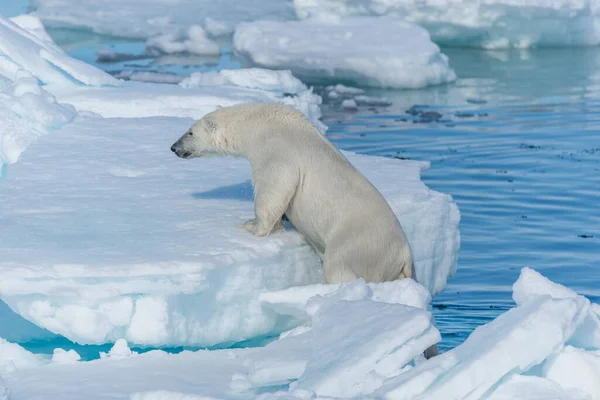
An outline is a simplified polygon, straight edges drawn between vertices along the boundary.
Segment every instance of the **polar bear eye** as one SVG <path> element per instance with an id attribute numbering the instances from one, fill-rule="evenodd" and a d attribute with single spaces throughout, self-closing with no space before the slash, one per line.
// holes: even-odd
<path id="1" fill-rule="evenodd" d="M 193 136 L 193 132 L 191 130 L 189 133 L 188 131 L 188 135 Z"/>

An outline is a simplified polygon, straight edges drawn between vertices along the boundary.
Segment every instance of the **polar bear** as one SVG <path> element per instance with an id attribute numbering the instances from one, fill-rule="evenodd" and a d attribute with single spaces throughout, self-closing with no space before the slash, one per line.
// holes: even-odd
<path id="1" fill-rule="evenodd" d="M 411 249 L 397 217 L 381 194 L 316 128 L 303 114 L 284 104 L 261 103 L 257 104 L 242 104 L 218 109 L 206 115 L 192 126 L 170 149 L 181 158 L 202 157 L 212 155 L 228 155 L 248 158 L 251 165 L 255 197 L 255 218 L 245 223 L 242 228 L 255 235 L 266 235 L 282 228 L 283 214 L 306 239 L 322 259 L 325 283 L 337 283 L 362 277 L 366 282 L 380 282 L 415 277 Z"/>
<path id="2" fill-rule="evenodd" d="M 306 239 L 322 259 L 325 282 L 330 284 L 361 278 L 368 282 L 381 282 L 407 278 L 416 279 L 411 248 L 396 216 L 382 195 L 316 128 L 303 114 L 284 104 L 262 103 L 258 104 L 242 104 L 218 109 L 206 115 L 192 126 L 185 134 L 172 145 L 171 150 L 180 158 L 188 158 L 224 155 L 247 158 L 251 166 L 255 197 L 254 201 L 255 217 L 241 226 L 254 235 L 266 235 L 283 228 L 282 217 L 286 217 Z M 427 358 L 438 354 L 437 346 L 433 345 L 424 353 Z"/>

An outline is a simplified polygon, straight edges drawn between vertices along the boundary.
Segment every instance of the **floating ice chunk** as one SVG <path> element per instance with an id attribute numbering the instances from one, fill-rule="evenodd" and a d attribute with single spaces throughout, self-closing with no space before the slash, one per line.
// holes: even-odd
<path id="1" fill-rule="evenodd" d="M 181 86 L 186 88 L 204 86 L 209 86 L 232 85 L 247 88 L 264 90 L 274 92 L 293 94 L 297 94 L 307 90 L 307 86 L 298 79 L 292 75 L 291 71 L 287 70 L 274 71 L 260 68 L 247 68 L 245 69 L 228 70 L 226 69 L 215 72 L 198 72 L 194 73 L 180 83 Z"/>
<path id="2" fill-rule="evenodd" d="M 342 101 L 342 108 L 350 110 L 354 110 L 358 109 L 358 107 L 357 102 L 353 99 L 346 99 Z"/>
<path id="3" fill-rule="evenodd" d="M 137 355 L 137 352 L 132 351 L 129 347 L 127 341 L 124 339 L 118 339 L 108 353 L 100 352 L 100 358 L 105 359 L 103 358 L 120 359 L 125 358 Z"/>
<path id="4" fill-rule="evenodd" d="M 577 389 L 589 394 L 593 400 L 600 399 L 600 351 L 591 352 L 569 346 L 567 346 L 559 353 L 552 357 L 543 364 L 544 375 L 564 388 Z"/>
<path id="5" fill-rule="evenodd" d="M 263 293 L 259 297 L 263 307 L 267 307 L 280 315 L 295 318 L 298 324 L 309 319 L 309 313 L 307 309 L 308 302 L 312 298 L 312 307 L 315 307 L 315 298 L 327 298 L 332 295 L 343 296 L 343 300 L 355 300 L 372 299 L 373 301 L 394 304 L 400 304 L 427 310 L 432 297 L 426 288 L 411 279 L 404 279 L 399 281 L 366 284 L 361 280 L 354 281 L 342 284 L 323 284 L 292 287 L 279 291 Z"/>
<path id="6" fill-rule="evenodd" d="M 10 20 L 0 17 L 0 64 L 0 74 L 14 80 L 18 70 L 23 69 L 30 72 L 43 83 L 62 86 L 75 84 L 98 85 L 119 85 L 119 81 L 102 71 L 81 61 L 71 58 L 52 42 L 42 39 L 38 28 L 34 28 L 32 33 L 22 28 Z M 26 26 L 31 28 L 33 24 L 28 21 Z"/>
<path id="7" fill-rule="evenodd" d="M 181 82 L 180 86 L 133 82 L 125 82 L 122 88 L 103 87 L 99 88 L 80 87 L 76 88 L 68 87 L 54 92 L 60 101 L 72 104 L 79 110 L 91 111 L 106 117 L 143 117 L 168 116 L 187 117 L 197 119 L 214 110 L 219 105 L 223 107 L 246 102 L 283 102 L 295 108 L 306 115 L 323 133 L 327 127 L 319 121 L 321 98 L 286 71 L 271 71 L 256 69 L 248 70 L 226 70 L 218 72 L 195 74 Z"/>
<path id="8" fill-rule="evenodd" d="M 1 298 L 17 313 L 43 327 L 80 343 L 106 343 L 123 337 L 130 343 L 157 345 L 209 345 L 226 344 L 290 329 L 281 316 L 264 307 L 258 298 L 262 293 L 321 282 L 320 261 L 301 236 L 292 229 L 257 239 L 236 227 L 254 214 L 248 161 L 234 159 L 180 160 L 168 150 L 173 141 L 189 128 L 192 120 L 171 118 L 133 119 L 81 119 L 35 143 L 25 156 L 36 162 L 17 163 L 2 184 L 0 218 L 7 233 L 0 242 Z M 420 181 L 420 174 L 429 164 L 344 153 L 378 188 L 399 217 L 412 247 L 419 281 L 432 293 L 440 292 L 456 267 L 459 213 L 450 196 L 431 191 Z"/>
<path id="9" fill-rule="evenodd" d="M 0 75 L 0 115 L 0 162 L 15 163 L 25 149 L 41 135 L 53 130 L 57 129 L 73 120 L 77 114 L 72 106 L 65 104 L 59 104 L 52 95 L 40 87 L 36 78 L 28 72 L 23 70 L 17 70 L 14 76 L 15 81 L 11 82 Z"/>
<path id="10" fill-rule="evenodd" d="M 598 1 L 576 0 L 487 0 L 483 1 L 461 0 L 424 0 L 416 2 L 412 0 L 370 0 L 362 1 L 340 0 L 293 0 L 297 14 L 301 19 L 311 16 L 329 18 L 333 15 L 338 17 L 359 16 L 392 16 L 408 20 L 422 26 L 429 31 L 434 41 L 443 45 L 477 46 L 488 48 L 522 48 L 536 46 L 569 46 L 596 45 L 600 43 L 600 28 L 598 24 Z"/>
<path id="11" fill-rule="evenodd" d="M 367 17 L 365 18 L 349 18 L 334 22 L 313 19 L 286 22 L 262 21 L 241 24 L 237 26 L 234 36 L 234 46 L 236 50 L 246 56 L 256 65 L 270 68 L 289 69 L 300 78 L 315 80 L 326 79 L 347 80 L 370 86 L 398 88 L 418 88 L 452 81 L 457 77 L 448 64 L 448 59 L 430 39 L 426 30 L 412 23 L 389 17 Z"/>
<path id="12" fill-rule="evenodd" d="M 81 358 L 79 354 L 73 349 L 66 351 L 60 348 L 56 348 L 53 352 L 52 361 L 53 363 L 62 364 L 74 364 L 78 362 Z"/>
<path id="13" fill-rule="evenodd" d="M 332 91 L 343 95 L 359 95 L 364 94 L 364 89 L 346 86 L 341 84 L 337 84 L 335 85 L 331 85 L 326 87 L 326 90 L 332 92 Z"/>
<path id="14" fill-rule="evenodd" d="M 112 74 L 117 78 L 120 79 L 136 81 L 143 82 L 155 83 L 178 84 L 186 78 L 185 78 L 180 75 L 169 73 L 165 73 L 149 71 L 129 70 L 123 70 Z"/>
<path id="15" fill-rule="evenodd" d="M 234 30 L 234 27 L 227 24 L 227 23 L 208 17 L 204 18 L 204 27 L 206 31 L 210 36 L 214 37 L 218 37 L 232 34 Z"/>
<path id="16" fill-rule="evenodd" d="M 129 400 L 220 400 L 220 399 L 213 397 L 177 392 L 162 390 L 158 391 L 142 392 L 132 394 Z"/>
<path id="17" fill-rule="evenodd" d="M 417 366 L 395 378 L 389 379 L 377 393 L 384 399 L 478 399 L 491 389 L 507 375 L 524 372 L 561 350 L 565 342 L 568 341 L 587 314 L 589 306 L 579 298 L 555 299 L 545 296 L 530 301 L 501 315 L 491 322 L 476 329 L 463 344 L 450 351 Z M 485 368 L 485 373 L 481 373 L 481 368 Z"/>
<path id="18" fill-rule="evenodd" d="M 513 375 L 499 386 L 486 400 L 592 400 L 589 394 L 576 389 L 569 389 L 565 388 L 551 380 L 535 376 Z"/>
<path id="19" fill-rule="evenodd" d="M 158 55 L 162 54 L 185 53 L 214 56 L 218 56 L 221 53 L 219 45 L 207 37 L 206 33 L 202 27 L 198 25 L 193 25 L 182 33 L 171 33 L 163 34 L 150 38 L 146 43 L 146 49 L 149 54 L 154 54 Z"/>
<path id="20" fill-rule="evenodd" d="M 33 354 L 17 344 L 8 342 L 0 337 L 0 376 L 13 372 L 17 370 L 33 368 L 38 367 L 44 364 L 42 358 Z M 0 395 L 2 392 L 0 383 L 0 385 Z"/>
<path id="21" fill-rule="evenodd" d="M 20 15 L 10 18 L 10 20 L 25 30 L 33 34 L 38 38 L 43 41 L 53 43 L 53 41 L 38 17 L 32 15 L 26 14 L 24 15 Z"/>
<path id="22" fill-rule="evenodd" d="M 368 393 L 379 387 L 385 379 L 399 374 L 403 367 L 427 348 L 440 340 L 439 331 L 431 324 L 431 314 L 415 308 L 394 304 L 380 303 L 368 300 L 360 300 L 352 302 L 337 301 L 320 309 L 313 321 L 312 338 L 314 342 L 311 356 L 304 371 L 294 388 L 313 390 L 317 395 L 349 398 Z"/>
<path id="23" fill-rule="evenodd" d="M 35 14 L 41 18 L 47 26 L 69 26 L 86 27 L 97 33 L 121 37 L 144 39 L 160 34 L 176 32 L 204 21 L 208 31 L 216 24 L 206 23 L 206 17 L 219 22 L 219 31 L 233 31 L 233 27 L 240 22 L 261 19 L 295 19 L 292 3 L 288 1 L 274 0 L 262 0 L 258 2 L 241 2 L 237 0 L 221 0 L 217 2 L 209 0 L 178 1 L 175 7 L 173 0 L 145 0 L 142 7 L 139 0 L 115 0 L 99 2 L 95 0 L 33 0 L 32 5 L 35 10 Z"/>
<path id="24" fill-rule="evenodd" d="M 579 295 L 575 292 L 561 285 L 551 281 L 531 268 L 526 267 L 521 270 L 520 276 L 513 286 L 513 298 L 516 303 L 520 305 L 537 298 L 545 296 L 550 296 L 557 299 L 574 298 L 587 304 L 589 310 L 584 321 L 569 342 L 579 347 L 600 349 L 600 307 L 596 304 L 591 304 L 589 300 Z"/>
<path id="25" fill-rule="evenodd" d="M 398 304 L 372 300 L 373 292 L 379 285 L 368 286 L 361 279 L 346 284 L 313 286 L 313 289 L 335 289 L 325 296 L 318 295 L 309 300 L 310 328 L 302 328 L 304 332 L 286 336 L 266 346 L 263 352 L 249 355 L 244 363 L 249 366 L 248 382 L 255 388 L 279 386 L 295 381 L 292 388 L 313 392 L 318 395 L 349 398 L 368 393 L 379 387 L 384 379 L 398 374 L 412 360 L 430 346 L 440 340 L 439 333 L 431 322 L 431 314 L 419 309 Z M 302 288 L 296 288 L 303 296 L 307 291 Z M 411 279 L 399 282 L 410 282 L 418 287 Z M 400 290 L 400 286 L 394 282 L 395 289 Z M 397 300 L 396 293 L 389 300 Z"/>
<path id="26" fill-rule="evenodd" d="M 354 97 L 354 99 L 358 105 L 379 106 L 388 106 L 392 104 L 392 102 L 386 98 L 382 97 L 376 97 L 361 95 L 359 95 Z"/>

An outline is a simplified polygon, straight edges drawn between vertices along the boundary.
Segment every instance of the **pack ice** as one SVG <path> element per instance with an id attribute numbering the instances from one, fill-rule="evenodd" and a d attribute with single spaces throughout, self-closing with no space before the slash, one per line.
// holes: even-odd
<path id="1" fill-rule="evenodd" d="M 341 0 L 293 0 L 298 17 L 303 18 L 321 16 L 329 18 L 333 15 L 340 17 L 357 16 L 391 16 L 413 22 L 427 29 L 436 43 L 447 45 L 482 47 L 491 49 L 516 47 L 523 48 L 542 46 L 577 46 L 596 45 L 600 43 L 600 2 L 596 0 L 424 0 L 416 2 L 412 0 L 367 0 L 363 1 Z"/>
<path id="2" fill-rule="evenodd" d="M 430 39 L 428 32 L 419 26 L 397 18 L 385 17 L 373 17 L 349 18 L 330 17 L 326 18 L 312 18 L 302 21 L 258 21 L 240 24 L 236 28 L 234 36 L 234 49 L 249 59 L 251 63 L 263 67 L 292 70 L 295 75 L 313 81 L 319 79 L 342 81 L 369 86 L 393 88 L 417 88 L 454 81 L 457 77 L 449 65 L 448 59 Z"/>
<path id="3" fill-rule="evenodd" d="M 384 399 L 585 400 L 600 399 L 600 352 L 597 344 L 600 307 L 566 288 L 548 280 L 532 269 L 525 268 L 512 290 L 517 306 L 475 330 L 465 342 L 454 349 L 430 360 L 423 360 L 419 354 L 430 344 L 439 340 L 439 333 L 432 323 L 431 314 L 420 306 L 429 302 L 429 293 L 412 279 L 381 284 L 366 284 L 360 280 L 337 285 L 313 285 L 280 291 L 262 299 L 279 314 L 301 312 L 307 317 L 304 325 L 286 332 L 265 347 L 243 349 L 185 352 L 176 355 L 158 351 L 141 354 L 132 353 L 123 340 L 119 341 L 107 356 L 97 361 L 73 364 L 27 365 L 4 376 L 15 400 L 35 398 L 92 399 L 297 399 L 371 398 Z"/>

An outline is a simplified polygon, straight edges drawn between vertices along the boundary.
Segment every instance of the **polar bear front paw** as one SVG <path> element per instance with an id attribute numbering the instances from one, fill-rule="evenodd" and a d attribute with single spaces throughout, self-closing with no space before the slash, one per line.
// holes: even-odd
<path id="1" fill-rule="evenodd" d="M 270 229 L 263 226 L 257 222 L 256 218 L 253 219 L 249 220 L 241 226 L 242 229 L 254 235 L 259 236 L 264 236 L 281 229 L 283 229 L 282 221 L 279 221 L 274 227 Z"/>

